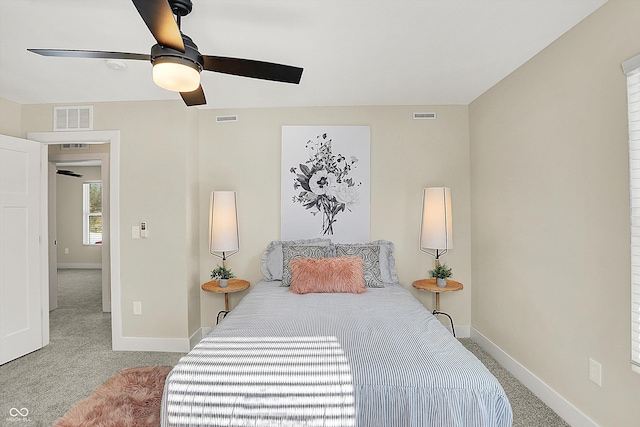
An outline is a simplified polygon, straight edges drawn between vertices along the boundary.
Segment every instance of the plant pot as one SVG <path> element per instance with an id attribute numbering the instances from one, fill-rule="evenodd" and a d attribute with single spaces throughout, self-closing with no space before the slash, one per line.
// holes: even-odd
<path id="1" fill-rule="evenodd" d="M 224 288 L 228 286 L 228 279 L 219 279 L 219 287 Z"/>
<path id="2" fill-rule="evenodd" d="M 437 286 L 442 288 L 446 287 L 447 279 L 445 278 L 437 278 Z"/>

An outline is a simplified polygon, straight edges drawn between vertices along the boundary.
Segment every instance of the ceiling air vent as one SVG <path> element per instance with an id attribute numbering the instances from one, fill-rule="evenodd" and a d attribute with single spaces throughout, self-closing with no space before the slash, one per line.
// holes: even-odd
<path id="1" fill-rule="evenodd" d="M 66 143 L 60 145 L 60 148 L 64 150 L 87 149 L 89 149 L 89 144 L 81 143 Z"/>
<path id="2" fill-rule="evenodd" d="M 70 106 L 68 107 L 54 107 L 54 131 L 80 131 L 93 130 L 93 106 Z"/>
<path id="3" fill-rule="evenodd" d="M 216 116 L 216 122 L 233 122 L 238 121 L 238 116 L 236 115 L 230 115 L 228 116 Z"/>
<path id="4" fill-rule="evenodd" d="M 434 112 L 426 112 L 424 113 L 413 113 L 413 118 L 416 119 L 436 119 L 436 113 Z"/>

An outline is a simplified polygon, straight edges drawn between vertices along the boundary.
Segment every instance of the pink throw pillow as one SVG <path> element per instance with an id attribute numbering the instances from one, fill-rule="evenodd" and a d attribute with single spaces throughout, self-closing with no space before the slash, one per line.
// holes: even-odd
<path id="1" fill-rule="evenodd" d="M 292 276 L 289 290 L 297 294 L 316 293 L 354 293 L 358 294 L 366 292 L 365 286 L 363 261 L 361 257 L 347 256 L 335 258 L 295 258 L 289 264 Z"/>

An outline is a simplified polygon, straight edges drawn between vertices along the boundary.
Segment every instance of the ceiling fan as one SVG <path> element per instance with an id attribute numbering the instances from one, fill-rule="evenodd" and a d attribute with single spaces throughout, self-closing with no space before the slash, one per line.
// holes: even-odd
<path id="1" fill-rule="evenodd" d="M 56 173 L 62 175 L 70 176 L 75 177 L 81 178 L 84 175 L 76 173 L 70 170 L 56 169 Z"/>
<path id="2" fill-rule="evenodd" d="M 206 104 L 206 99 L 200 81 L 200 72 L 204 70 L 272 81 L 299 84 L 304 69 L 298 67 L 254 60 L 204 55 L 200 54 L 196 45 L 189 36 L 180 31 L 181 19 L 192 11 L 192 0 L 132 0 L 143 20 L 158 43 L 152 46 L 150 55 L 134 53 L 59 49 L 28 49 L 29 51 L 45 56 L 137 60 L 150 60 L 153 66 L 153 79 L 157 85 L 166 89 L 179 92 L 186 105 L 191 106 Z"/>

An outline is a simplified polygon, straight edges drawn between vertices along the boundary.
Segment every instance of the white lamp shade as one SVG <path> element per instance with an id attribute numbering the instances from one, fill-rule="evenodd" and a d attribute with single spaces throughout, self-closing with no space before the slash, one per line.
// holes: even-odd
<path id="1" fill-rule="evenodd" d="M 191 92 L 197 89 L 200 85 L 200 72 L 195 68 L 181 63 L 169 62 L 160 62 L 153 65 L 152 73 L 154 82 L 159 86 L 168 90 L 180 92 Z"/>
<path id="2" fill-rule="evenodd" d="M 217 252 L 224 252 L 237 251 L 239 248 L 237 213 L 236 192 L 232 191 L 213 191 L 210 196 L 209 223 L 209 247 L 210 253 Z"/>
<path id="3" fill-rule="evenodd" d="M 434 249 L 453 249 L 452 228 L 451 201 L 451 193 L 450 188 L 442 187 L 433 187 L 424 189 L 420 247 Z"/>

